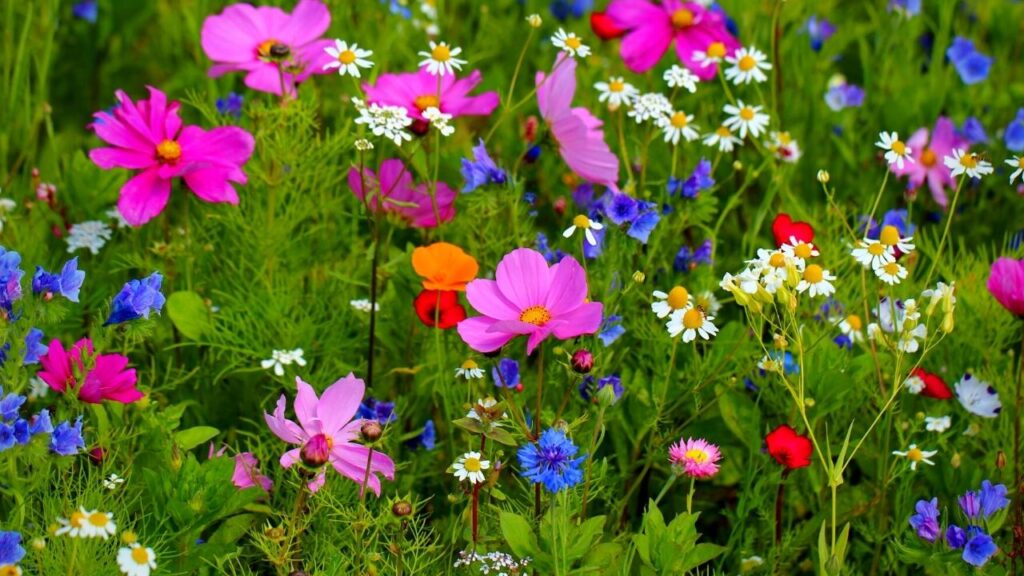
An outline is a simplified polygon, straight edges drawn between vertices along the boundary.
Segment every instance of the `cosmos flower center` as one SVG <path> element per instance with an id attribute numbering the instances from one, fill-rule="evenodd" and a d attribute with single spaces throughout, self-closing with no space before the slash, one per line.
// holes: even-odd
<path id="1" fill-rule="evenodd" d="M 532 306 L 521 312 L 520 321 L 537 326 L 544 326 L 547 322 L 551 320 L 551 314 L 544 306 Z"/>
<path id="2" fill-rule="evenodd" d="M 69 519 L 69 524 L 73 527 L 78 528 L 82 527 L 84 523 L 88 518 L 83 512 L 77 511 L 72 513 Z"/>
<path id="3" fill-rule="evenodd" d="M 863 324 L 861 318 L 857 315 L 849 315 L 846 319 L 847 324 L 849 325 L 852 330 L 858 331 L 862 329 Z"/>
<path id="4" fill-rule="evenodd" d="M 928 148 L 927 148 L 922 151 L 920 159 L 921 164 L 927 168 L 934 166 L 937 162 L 938 158 L 935 152 Z"/>
<path id="5" fill-rule="evenodd" d="M 157 157 L 163 162 L 168 163 L 173 163 L 180 159 L 182 153 L 180 145 L 176 141 L 167 139 L 158 144 L 156 150 Z"/>
<path id="6" fill-rule="evenodd" d="M 882 244 L 889 246 L 893 246 L 899 243 L 899 231 L 895 226 L 887 225 L 882 228 L 879 239 Z"/>
<path id="7" fill-rule="evenodd" d="M 342 64 L 347 65 L 354 63 L 357 58 L 356 54 L 351 50 L 346 50 L 341 52 L 340 52 L 337 58 Z"/>
<path id="8" fill-rule="evenodd" d="M 586 216 L 581 214 L 574 217 L 573 221 L 573 225 L 579 228 L 583 229 L 587 229 L 591 227 L 591 223 L 590 219 Z"/>
<path id="9" fill-rule="evenodd" d="M 704 316 L 702 311 L 697 308 L 692 308 L 684 314 L 682 321 L 683 324 L 686 329 L 698 329 L 704 324 Z"/>
<path id="10" fill-rule="evenodd" d="M 868 253 L 874 256 L 880 256 L 885 253 L 885 246 L 880 243 L 871 243 L 867 248 Z"/>
<path id="11" fill-rule="evenodd" d="M 693 448 L 685 452 L 684 456 L 688 459 L 696 463 L 702 463 L 707 462 L 710 458 L 707 452 L 703 450 L 697 448 Z"/>
<path id="12" fill-rule="evenodd" d="M 609 91 L 618 93 L 623 91 L 625 87 L 624 81 L 616 79 L 609 82 Z"/>
<path id="13" fill-rule="evenodd" d="M 897 275 L 899 271 L 899 265 L 894 262 L 890 262 L 892 263 L 885 264 L 883 268 L 884 272 L 890 275 Z"/>
<path id="14" fill-rule="evenodd" d="M 140 546 L 133 548 L 131 553 L 131 557 L 134 562 L 141 565 L 149 563 L 149 555 L 147 551 Z"/>
<path id="15" fill-rule="evenodd" d="M 475 361 L 471 360 L 467 360 L 460 366 L 465 370 L 470 370 L 477 369 L 478 365 Z"/>
<path id="16" fill-rule="evenodd" d="M 719 59 L 725 56 L 726 52 L 726 48 L 723 42 L 712 42 L 708 47 L 706 51 L 707 56 L 713 58 L 717 58 Z"/>
<path id="17" fill-rule="evenodd" d="M 689 301 L 689 293 L 683 286 L 675 286 L 669 293 L 666 301 L 671 308 L 677 310 L 685 308 Z"/>
<path id="18" fill-rule="evenodd" d="M 94 526 L 98 527 L 102 527 L 106 526 L 109 522 L 109 518 L 107 514 L 100 512 L 96 512 L 88 516 L 88 522 Z"/>
<path id="19" fill-rule="evenodd" d="M 781 252 L 776 252 L 771 255 L 769 259 L 769 263 L 772 267 L 779 268 L 785 267 L 786 264 L 785 257 Z"/>
<path id="20" fill-rule="evenodd" d="M 564 41 L 567 47 L 574 50 L 578 49 L 582 46 L 582 42 L 579 38 L 574 35 L 570 35 Z"/>
<path id="21" fill-rule="evenodd" d="M 695 17 L 691 10 L 685 8 L 681 8 L 673 12 L 671 18 L 673 26 L 677 29 L 682 29 L 693 25 Z"/>
<path id="22" fill-rule="evenodd" d="M 481 461 L 477 458 L 473 457 L 469 457 L 465 459 L 463 465 L 464 469 L 469 472 L 479 472 L 482 470 Z"/>
<path id="23" fill-rule="evenodd" d="M 750 107 L 745 107 L 740 110 L 739 115 L 743 120 L 748 121 L 753 120 L 755 116 L 755 111 Z"/>
<path id="24" fill-rule="evenodd" d="M 915 462 L 919 462 L 924 459 L 924 455 L 921 449 L 913 447 L 907 450 L 906 457 L 910 460 Z"/>
<path id="25" fill-rule="evenodd" d="M 806 267 L 803 275 L 805 280 L 811 283 L 820 283 L 823 279 L 823 269 L 819 266 L 815 264 L 811 264 Z"/>
<path id="26" fill-rule="evenodd" d="M 753 69 L 756 65 L 756 61 L 753 57 L 749 55 L 744 55 L 737 63 L 740 70 L 745 72 Z"/>
<path id="27" fill-rule="evenodd" d="M 688 122 L 687 115 L 683 112 L 676 112 L 671 118 L 670 122 L 673 127 L 678 128 L 682 128 L 686 126 Z"/>
<path id="28" fill-rule="evenodd" d="M 812 250 L 809 244 L 801 242 L 794 247 L 794 254 L 799 257 L 804 259 L 812 257 Z"/>
<path id="29" fill-rule="evenodd" d="M 902 141 L 898 140 L 894 140 L 891 144 L 891 149 L 899 155 L 904 155 L 906 152 L 906 145 Z"/>
<path id="30" fill-rule="evenodd" d="M 431 107 L 438 108 L 440 107 L 440 102 L 438 96 L 433 94 L 424 94 L 415 98 L 414 103 L 417 109 L 421 112 Z"/>
<path id="31" fill-rule="evenodd" d="M 441 62 L 445 62 L 449 60 L 451 56 L 450 49 L 447 45 L 442 43 L 434 47 L 431 52 L 431 58 L 436 61 Z"/>

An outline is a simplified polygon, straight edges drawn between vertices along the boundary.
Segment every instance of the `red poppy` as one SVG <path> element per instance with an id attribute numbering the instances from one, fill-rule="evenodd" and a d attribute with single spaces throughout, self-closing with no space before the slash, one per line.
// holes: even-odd
<path id="1" fill-rule="evenodd" d="M 911 378 L 916 377 L 923 381 L 924 385 L 920 392 L 920 395 L 936 399 L 945 400 L 950 399 L 954 396 L 951 390 L 941 377 L 934 373 L 929 372 L 921 368 L 915 368 L 911 374 Z"/>
<path id="2" fill-rule="evenodd" d="M 610 17 L 603 11 L 595 11 L 591 13 L 590 20 L 591 26 L 594 33 L 603 40 L 609 40 L 621 37 L 625 34 L 626 30 L 618 27 Z"/>
<path id="3" fill-rule="evenodd" d="M 787 425 L 780 425 L 766 436 L 765 440 L 768 452 L 778 463 L 790 470 L 810 466 L 810 459 L 813 449 L 812 443 L 807 436 L 799 434 L 791 427 Z"/>
<path id="4" fill-rule="evenodd" d="M 414 299 L 414 307 L 419 318 L 427 327 L 434 327 L 436 319 L 438 329 L 452 329 L 461 321 L 466 318 L 466 311 L 458 301 L 458 292 L 447 290 L 442 291 L 434 290 L 424 290 Z"/>
<path id="5" fill-rule="evenodd" d="M 793 221 L 789 215 L 785 213 L 779 213 L 775 218 L 772 224 L 772 230 L 777 248 L 784 244 L 789 242 L 791 237 L 811 245 L 814 239 L 814 229 L 809 223 L 801 221 Z"/>

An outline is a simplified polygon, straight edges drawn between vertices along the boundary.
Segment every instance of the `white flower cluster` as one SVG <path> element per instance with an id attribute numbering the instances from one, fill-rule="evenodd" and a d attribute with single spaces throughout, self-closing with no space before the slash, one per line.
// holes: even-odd
<path id="1" fill-rule="evenodd" d="M 404 141 L 411 141 L 412 137 L 407 128 L 412 125 L 413 119 L 409 117 L 407 109 L 400 106 L 381 106 L 373 102 L 368 106 L 360 99 L 354 97 L 353 102 L 360 116 L 354 122 L 367 126 L 376 137 L 382 136 L 394 142 L 396 146 L 401 146 Z"/>
<path id="2" fill-rule="evenodd" d="M 454 564 L 456 568 L 472 566 L 478 564 L 480 574 L 499 576 L 514 576 L 526 573 L 527 568 L 532 560 L 528 557 L 518 560 L 506 553 L 496 551 L 481 555 L 476 552 L 466 551 L 460 551 L 459 558 Z"/>
<path id="3" fill-rule="evenodd" d="M 98 254 L 105 244 L 111 238 L 112 232 L 111 228 L 105 223 L 100 221 L 87 221 L 72 225 L 66 238 L 69 253 L 72 253 L 79 249 L 84 248 L 88 250 L 94 255 Z"/>
<path id="4" fill-rule="evenodd" d="M 290 365 L 295 364 L 299 366 L 306 366 L 306 362 L 303 349 L 298 348 L 293 350 L 272 350 L 272 358 L 261 361 L 261 367 L 265 369 L 272 369 L 277 376 L 284 376 L 284 367 Z"/>
<path id="5" fill-rule="evenodd" d="M 795 293 L 806 293 L 812 297 L 820 296 L 827 297 L 835 293 L 833 282 L 837 279 L 832 273 L 817 264 L 808 261 L 819 254 L 814 245 L 791 237 L 779 250 L 759 249 L 756 258 L 748 261 L 745 269 L 737 275 L 727 273 L 719 284 L 723 289 L 731 293 L 739 304 L 760 313 L 761 306 L 775 301 L 792 309 L 796 307 Z"/>

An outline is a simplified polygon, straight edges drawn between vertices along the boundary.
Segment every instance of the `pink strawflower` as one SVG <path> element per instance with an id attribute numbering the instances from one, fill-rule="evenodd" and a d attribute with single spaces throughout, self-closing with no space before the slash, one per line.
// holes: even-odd
<path id="1" fill-rule="evenodd" d="M 47 353 L 39 358 L 42 370 L 36 375 L 54 390 L 63 394 L 75 393 L 82 402 L 97 404 L 105 400 L 109 400 L 127 404 L 137 401 L 144 396 L 136 387 L 137 378 L 135 369 L 126 369 L 130 359 L 120 354 L 95 354 L 91 340 L 87 339 L 78 340 L 70 352 L 66 352 L 59 340 L 54 339 L 49 345 Z"/>
<path id="2" fill-rule="evenodd" d="M 722 459 L 719 448 L 703 439 L 689 439 L 679 441 L 669 448 L 669 461 L 685 475 L 699 479 L 713 477 L 719 470 L 718 462 Z"/>
<path id="3" fill-rule="evenodd" d="M 987 285 L 988 290 L 1005 309 L 1015 315 L 1024 317 L 1024 260 L 1017 260 L 1005 257 L 999 257 L 992 265 Z"/>
<path id="4" fill-rule="evenodd" d="M 412 118 L 425 122 L 422 112 L 430 107 L 437 107 L 442 113 L 449 114 L 454 117 L 472 115 L 487 116 L 499 105 L 499 95 L 493 91 L 474 96 L 468 95 L 480 82 L 482 78 L 480 71 L 474 70 L 467 78 L 457 79 L 454 75 L 434 76 L 425 69 L 420 69 L 416 73 L 382 74 L 377 80 L 375 84 L 363 83 L 362 87 L 369 103 L 404 107 Z"/>
<path id="5" fill-rule="evenodd" d="M 261 474 L 258 468 L 259 461 L 251 452 L 243 452 L 236 455 L 234 459 L 235 463 L 235 468 L 232 477 L 232 482 L 237 488 L 242 489 L 258 486 L 268 493 L 271 489 L 274 483 L 271 479 Z"/>
<path id="6" fill-rule="evenodd" d="M 416 228 L 432 228 L 438 225 L 436 216 L 440 216 L 440 222 L 448 222 L 454 218 L 456 192 L 442 182 L 437 183 L 435 192 L 437 207 L 437 215 L 431 198 L 429 185 L 425 184 L 413 185 L 412 176 L 400 159 L 389 159 L 383 161 L 377 174 L 367 168 L 363 169 L 362 178 L 357 167 L 351 168 L 348 175 L 348 181 L 354 195 L 368 205 L 372 211 L 382 210 L 388 213 L 394 213 Z"/>
<path id="7" fill-rule="evenodd" d="M 664 0 L 660 5 L 644 0 L 614 0 L 605 11 L 617 27 L 627 30 L 621 44 L 620 53 L 627 67 L 634 72 L 642 73 L 654 67 L 675 40 L 677 55 L 684 65 L 702 80 L 712 79 L 717 73 L 717 61 L 739 48 L 740 44 L 727 30 L 723 13 L 706 8 L 697 2 L 683 2 L 679 0 Z M 698 55 L 709 55 L 717 60 L 702 60 Z"/>
<path id="8" fill-rule="evenodd" d="M 550 127 L 551 133 L 558 144 L 560 154 L 565 162 L 577 175 L 589 182 L 615 188 L 618 182 L 619 160 L 610 150 L 604 139 L 601 122 L 584 107 L 572 108 L 571 104 L 576 88 L 576 60 L 560 53 L 549 77 L 545 81 L 545 74 L 539 71 L 536 76 L 538 104 L 541 114 Z"/>
<path id="9" fill-rule="evenodd" d="M 254 139 L 247 131 L 236 127 L 220 127 L 207 131 L 195 126 L 183 126 L 178 114 L 179 102 L 168 103 L 165 93 L 149 86 L 150 99 L 134 102 L 122 91 L 115 92 L 119 103 L 112 113 L 98 112 L 94 114 L 96 121 L 91 125 L 97 136 L 112 146 L 90 150 L 89 157 L 102 169 L 125 168 L 138 172 L 121 187 L 118 210 L 129 224 L 140 227 L 163 211 L 169 199 L 174 178 L 181 177 L 190 190 L 205 202 L 238 204 L 239 200 L 231 182 L 243 184 L 248 180 L 241 168 L 254 151 Z"/>
<path id="10" fill-rule="evenodd" d="M 380 474 L 389 480 L 394 480 L 395 465 L 389 457 L 374 449 L 371 459 L 369 448 L 354 442 L 359 437 L 363 419 L 353 419 L 361 403 L 365 389 L 364 382 L 350 373 L 327 388 L 319 399 L 311 386 L 297 377 L 297 393 L 294 404 L 298 424 L 285 418 L 286 396 L 281 396 L 272 415 L 264 413 L 265 419 L 272 432 L 287 443 L 300 446 L 283 454 L 279 462 L 286 469 L 299 462 L 322 470 L 307 486 L 315 493 L 327 480 L 321 465 L 329 462 L 337 472 L 359 484 L 362 492 L 364 480 L 379 497 L 381 489 Z M 369 458 L 369 474 L 366 473 Z"/>
<path id="11" fill-rule="evenodd" d="M 569 255 L 550 268 L 540 252 L 526 248 L 519 248 L 505 255 L 498 265 L 494 280 L 476 279 L 466 285 L 466 294 L 469 302 L 481 315 L 461 321 L 457 327 L 460 336 L 473 349 L 483 353 L 496 351 L 517 336 L 528 336 L 527 351 L 529 355 L 549 334 L 563 340 L 597 332 L 601 323 L 603 307 L 601 303 L 587 301 L 588 293 L 586 274 L 578 262 Z"/>
<path id="12" fill-rule="evenodd" d="M 287 94 L 295 95 L 295 86 L 314 74 L 329 74 L 334 71 L 323 67 L 333 59 L 325 50 L 335 45 L 333 40 L 320 38 L 330 25 L 331 18 L 327 8 L 320 0 L 300 0 L 290 15 L 276 7 L 256 7 L 242 3 L 230 5 L 220 14 L 205 18 L 201 33 L 201 43 L 206 56 L 216 63 L 207 71 L 210 77 L 218 77 L 229 72 L 246 72 L 245 83 L 250 89 L 282 95 L 282 87 Z"/>
<path id="13" fill-rule="evenodd" d="M 955 188 L 956 183 L 949 170 L 944 164 L 943 157 L 952 156 L 952 151 L 957 148 L 967 150 L 969 143 L 956 134 L 954 123 L 947 117 L 938 117 L 929 142 L 929 130 L 921 127 L 906 141 L 906 145 L 911 149 L 914 162 L 904 162 L 902 168 L 895 164 L 889 165 L 889 169 L 898 176 L 909 176 L 909 190 L 915 190 L 927 181 L 928 186 L 935 201 L 944 208 L 948 205 L 946 190 Z"/>

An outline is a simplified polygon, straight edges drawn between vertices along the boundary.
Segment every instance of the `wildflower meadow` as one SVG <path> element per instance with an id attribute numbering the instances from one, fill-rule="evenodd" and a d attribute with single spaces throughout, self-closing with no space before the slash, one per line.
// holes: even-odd
<path id="1" fill-rule="evenodd" d="M 1008 0 L 232 0 L 7 0 L 0 13 L 0 576 L 342 576 L 969 575 L 1024 576 L 1024 66 L 1024 3 Z"/>

